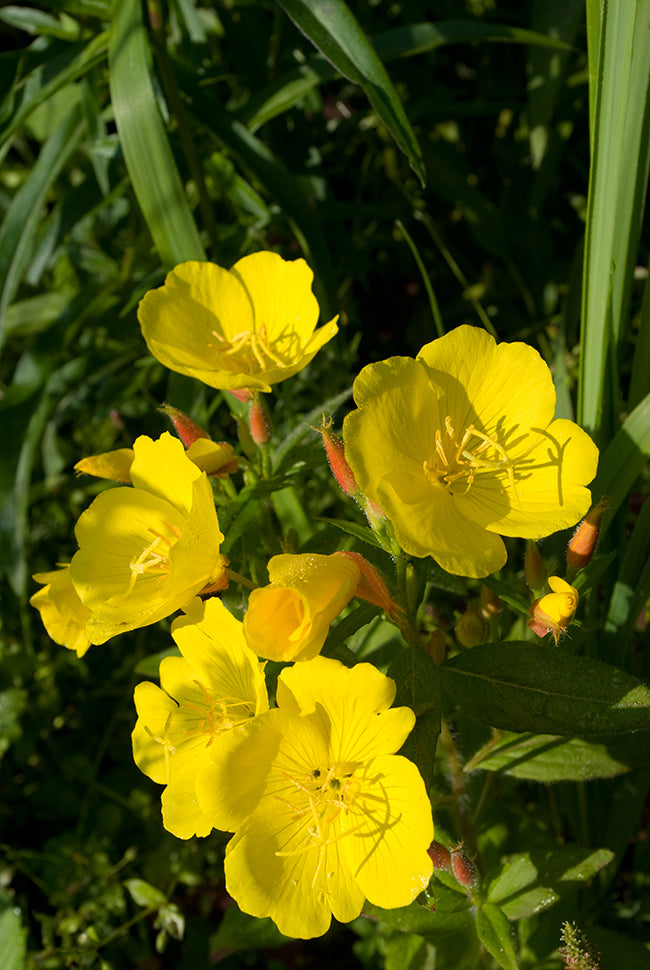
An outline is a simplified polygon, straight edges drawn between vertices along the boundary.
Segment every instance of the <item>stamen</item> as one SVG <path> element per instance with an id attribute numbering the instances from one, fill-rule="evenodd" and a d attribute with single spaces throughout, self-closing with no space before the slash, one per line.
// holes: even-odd
<path id="1" fill-rule="evenodd" d="M 445 447 L 441 430 L 437 429 L 435 433 L 435 451 L 434 458 L 423 461 L 423 470 L 426 477 L 431 483 L 439 484 L 456 495 L 466 495 L 472 487 L 478 472 L 505 472 L 515 495 L 517 494 L 514 473 L 514 467 L 505 448 L 496 437 L 477 429 L 474 424 L 467 425 L 459 441 L 449 414 L 444 421 L 446 436 L 451 446 Z M 483 457 L 489 448 L 493 448 L 498 457 L 492 460 Z M 454 487 L 462 483 L 465 487 L 461 490 Z"/>

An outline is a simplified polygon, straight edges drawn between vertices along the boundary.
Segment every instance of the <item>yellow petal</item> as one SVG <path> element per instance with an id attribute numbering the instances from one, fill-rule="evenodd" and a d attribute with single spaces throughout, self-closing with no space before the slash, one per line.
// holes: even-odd
<path id="1" fill-rule="evenodd" d="M 39 610 L 43 624 L 52 641 L 75 651 L 79 657 L 83 656 L 91 645 L 86 633 L 86 624 L 90 616 L 90 611 L 81 601 L 72 583 L 70 573 L 70 565 L 66 564 L 53 571 L 33 575 L 34 580 L 45 585 L 31 597 L 30 604 Z"/>
<path id="2" fill-rule="evenodd" d="M 131 469 L 131 480 L 135 488 L 144 490 L 163 499 L 172 505 L 183 515 L 189 514 L 193 495 L 192 486 L 201 473 L 194 463 L 187 457 L 182 443 L 168 432 L 164 432 L 157 441 L 145 436 L 139 436 L 134 443 L 134 459 Z"/>
<path id="3" fill-rule="evenodd" d="M 74 464 L 75 471 L 79 474 L 85 473 L 101 478 L 115 481 L 126 484 L 131 482 L 130 470 L 134 457 L 133 449 L 124 448 L 92 456 L 87 457 Z"/>
<path id="4" fill-rule="evenodd" d="M 193 442 L 187 450 L 187 457 L 202 471 L 209 475 L 215 475 L 220 478 L 224 478 L 238 470 L 238 458 L 234 453 L 233 446 L 225 442 L 215 442 L 205 438 L 200 438 Z"/>

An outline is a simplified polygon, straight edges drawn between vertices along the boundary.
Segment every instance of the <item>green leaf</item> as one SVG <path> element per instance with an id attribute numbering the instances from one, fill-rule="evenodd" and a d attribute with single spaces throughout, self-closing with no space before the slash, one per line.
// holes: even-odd
<path id="1" fill-rule="evenodd" d="M 416 723 L 400 752 L 416 764 L 428 789 L 432 783 L 435 752 L 441 727 L 440 708 L 440 670 L 426 653 L 418 647 L 406 647 L 390 665 L 388 675 L 396 681 L 397 689 L 394 706 L 408 706 L 416 713 Z"/>
<path id="2" fill-rule="evenodd" d="M 20 718 L 27 705 L 28 697 L 27 692 L 21 687 L 8 687 L 0 692 L 0 759 L 14 740 L 21 736 L 22 732 L 20 724 Z"/>
<path id="3" fill-rule="evenodd" d="M 462 930 L 473 933 L 473 921 L 469 912 L 472 904 L 466 895 L 454 891 L 435 880 L 430 886 L 429 891 L 435 897 L 435 908 L 424 906 L 415 901 L 408 906 L 385 910 L 366 901 L 363 908 L 364 914 L 406 933 L 411 933 L 434 937 L 442 933 L 455 933 Z"/>
<path id="4" fill-rule="evenodd" d="M 225 913 L 216 933 L 210 937 L 210 955 L 211 961 L 216 963 L 219 959 L 236 952 L 267 947 L 276 947 L 288 942 L 288 938 L 282 935 L 270 918 L 256 918 L 243 913 L 237 906 L 233 904 Z"/>
<path id="5" fill-rule="evenodd" d="M 137 878 L 133 878 L 124 881 L 124 886 L 128 891 L 136 905 L 146 908 L 153 909 L 166 905 L 167 901 L 167 897 L 158 889 L 142 879 Z"/>
<path id="6" fill-rule="evenodd" d="M 347 639 L 351 637 L 360 629 L 366 625 L 381 612 L 380 608 L 370 603 L 362 603 L 347 616 L 336 623 L 329 633 L 321 653 L 330 657 L 337 657 L 349 666 L 357 662 L 357 658 L 353 652 L 346 648 L 341 656 L 341 648 Z"/>
<path id="7" fill-rule="evenodd" d="M 418 935 L 411 934 L 402 936 L 392 936 L 386 942 L 386 948 L 384 966 L 384 970 L 422 970 L 431 965 L 431 944 Z"/>
<path id="8" fill-rule="evenodd" d="M 509 922 L 502 909 L 493 903 L 485 902 L 478 908 L 476 923 L 478 936 L 488 952 L 504 970 L 520 970 L 513 944 Z"/>
<path id="9" fill-rule="evenodd" d="M 595 502 L 604 497 L 608 497 L 609 503 L 601 531 L 602 536 L 627 496 L 632 486 L 644 467 L 650 455 L 650 393 L 648 393 L 632 412 L 627 417 L 601 457 L 597 476 L 592 486 L 592 492 Z"/>
<path id="10" fill-rule="evenodd" d="M 646 501 L 640 512 L 632 533 L 628 541 L 611 597 L 605 623 L 605 635 L 603 645 L 603 654 L 614 663 L 624 663 L 629 647 L 634 626 L 644 606 L 650 597 L 650 503 Z"/>
<path id="11" fill-rule="evenodd" d="M 489 742 L 465 764 L 464 771 L 487 770 L 520 778 L 542 782 L 575 781 L 614 777 L 650 760 L 650 746 L 645 732 L 623 738 L 619 736 L 596 741 L 585 738 L 568 738 L 554 735 L 518 734 L 507 732 Z"/>
<path id="12" fill-rule="evenodd" d="M 186 260 L 204 260 L 205 254 L 170 147 L 157 104 L 150 69 L 151 54 L 142 17 L 142 5 L 139 0 L 115 0 L 109 50 L 110 88 L 116 123 L 125 161 L 135 194 L 163 264 L 169 267 Z"/>
<path id="13" fill-rule="evenodd" d="M 443 699 L 464 713 L 486 724 L 512 731 L 570 735 L 603 735 L 625 733 L 636 730 L 650 730 L 650 690 L 629 674 L 590 658 L 568 655 L 555 648 L 519 642 L 509 642 L 498 644 L 484 644 L 473 648 L 445 663 L 441 668 Z"/>
<path id="14" fill-rule="evenodd" d="M 490 884 L 488 891 L 488 901 L 499 905 L 508 919 L 515 920 L 534 915 L 551 906 L 560 898 L 571 891 L 583 886 L 585 881 L 594 875 L 614 858 L 614 853 L 606 849 L 583 849 L 574 845 L 566 845 L 551 851 L 535 851 L 512 855 L 504 858 L 501 872 Z"/>
<path id="15" fill-rule="evenodd" d="M 368 527 L 348 520 L 342 520 L 323 517 L 318 517 L 317 520 L 333 526 L 367 544 L 382 550 L 386 551 L 384 546 L 374 531 Z"/>
<path id="16" fill-rule="evenodd" d="M 384 123 L 400 148 L 404 153 L 424 186 L 426 179 L 424 163 L 419 146 L 399 98 L 385 69 L 349 8 L 342 0 L 280 0 L 281 5 L 298 26 L 312 42 L 342 74 L 361 86 L 378 115 Z"/>
<path id="17" fill-rule="evenodd" d="M 0 967 L 4 970 L 23 970 L 26 964 L 26 953 L 27 933 L 22 924 L 20 913 L 12 896 L 4 888 L 0 890 Z"/>

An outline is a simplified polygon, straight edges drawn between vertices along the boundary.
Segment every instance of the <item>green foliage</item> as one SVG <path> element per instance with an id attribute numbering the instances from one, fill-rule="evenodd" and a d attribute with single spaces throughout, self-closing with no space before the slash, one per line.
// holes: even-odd
<path id="1" fill-rule="evenodd" d="M 0 105 L 0 416 L 5 441 L 0 469 L 1 626 L 0 633 L 0 966 L 9 970 L 80 967 L 289 967 L 548 970 L 599 964 L 572 924 L 582 927 L 603 968 L 648 966 L 650 850 L 646 839 L 650 713 L 647 631 L 649 603 L 650 299 L 645 202 L 650 158 L 648 5 L 590 0 L 583 2 L 442 2 L 432 17 L 426 3 L 258 2 L 51 0 L 0 9 L 2 101 Z M 134 684 L 156 676 L 160 658 L 174 652 L 166 621 L 77 657 L 49 640 L 29 602 L 32 574 L 71 560 L 76 518 L 105 484 L 73 475 L 76 460 L 165 430 L 157 405 L 175 405 L 244 454 L 244 474 L 214 486 L 225 551 L 237 573 L 264 584 L 266 560 L 275 553 L 356 549 L 381 571 L 404 614 L 394 626 L 372 604 L 355 605 L 332 626 L 323 652 L 350 665 L 366 660 L 389 672 L 418 722 L 401 753 L 416 762 L 431 791 L 437 839 L 450 848 L 458 844 L 481 877 L 465 887 L 450 872 L 436 871 L 426 896 L 400 910 L 365 906 L 363 917 L 315 942 L 288 941 L 269 920 L 254 920 L 233 906 L 223 883 L 224 834 L 179 843 L 162 829 L 158 787 L 138 773 L 130 756 Z M 579 577 L 579 619 L 558 646 L 535 640 L 525 623 L 532 598 L 523 578 L 523 546 L 512 540 L 508 567 L 484 584 L 500 597 L 500 614 L 488 616 L 485 643 L 464 651 L 453 635 L 460 614 L 479 603 L 480 583 L 450 576 L 429 561 L 407 563 L 387 534 L 375 531 L 331 479 L 314 426 L 324 410 L 342 423 L 356 372 L 371 359 L 415 354 L 423 343 L 465 321 L 538 347 L 554 372 L 560 416 L 577 414 L 602 448 L 593 499 L 609 498 L 598 553 Z M 134 314 L 139 299 L 179 260 L 211 258 L 224 267 L 261 248 L 310 261 L 323 320 L 340 313 L 340 334 L 308 368 L 273 391 L 274 435 L 262 469 L 236 403 L 163 368 L 147 355 Z M 565 535 L 540 544 L 546 570 L 563 573 Z M 245 595 L 232 583 L 225 601 L 240 616 Z"/>

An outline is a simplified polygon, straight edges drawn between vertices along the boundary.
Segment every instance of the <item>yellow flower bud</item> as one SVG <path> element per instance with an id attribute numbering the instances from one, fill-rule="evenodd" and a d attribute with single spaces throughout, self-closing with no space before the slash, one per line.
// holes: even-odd
<path id="1" fill-rule="evenodd" d="M 565 632 L 575 613 L 579 600 L 579 595 L 576 589 L 560 577 L 550 576 L 548 582 L 552 592 L 535 601 L 529 611 L 531 618 L 528 622 L 528 626 L 537 636 L 542 637 L 550 632 L 553 636 L 556 644 Z"/>

